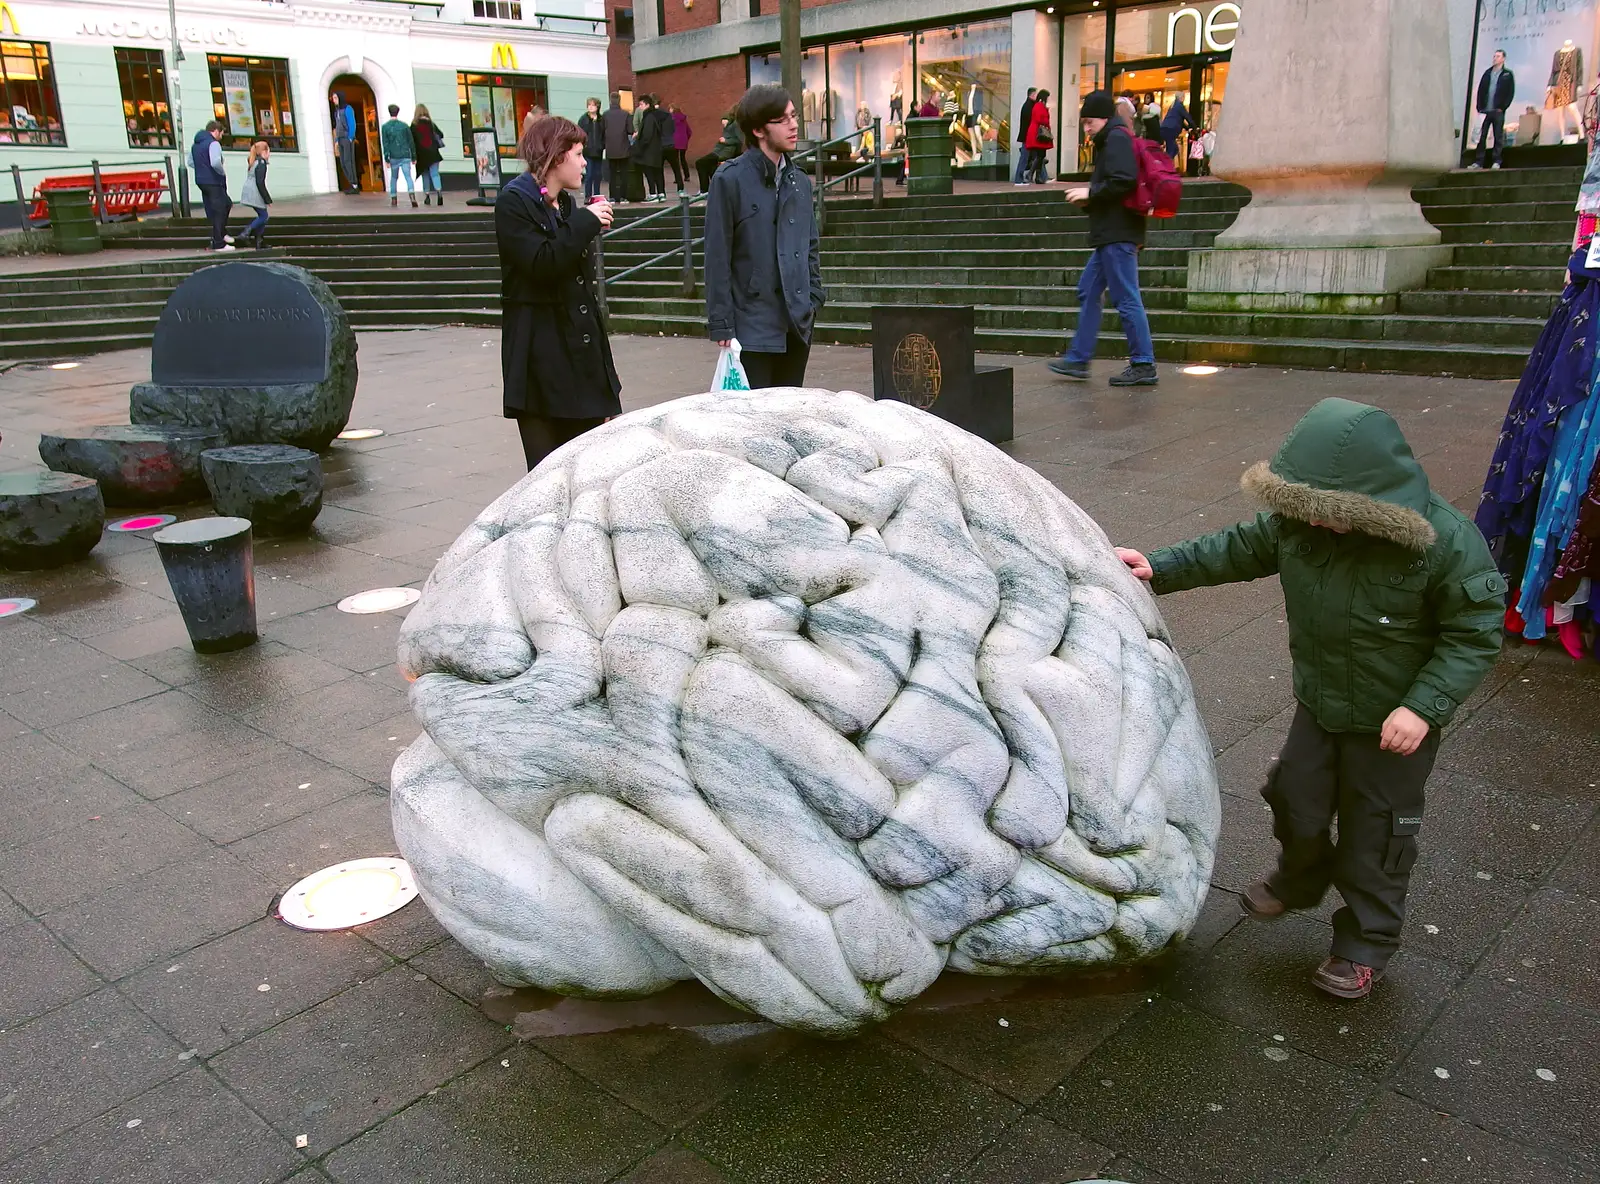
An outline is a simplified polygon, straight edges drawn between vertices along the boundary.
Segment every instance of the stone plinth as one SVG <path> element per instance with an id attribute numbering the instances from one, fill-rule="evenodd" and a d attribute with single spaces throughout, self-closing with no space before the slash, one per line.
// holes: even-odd
<path id="1" fill-rule="evenodd" d="M 0 475 L 0 567 L 16 570 L 32 570 L 59 566 L 85 557 L 101 539 L 104 525 L 104 503 L 96 481 L 71 473 L 39 472 Z"/>
<path id="2" fill-rule="evenodd" d="M 280 263 L 240 262 L 205 268 L 185 280 L 169 299 L 156 328 L 152 357 L 152 381 L 132 387 L 129 418 L 135 423 L 203 427 L 221 431 L 229 445 L 281 443 L 321 452 L 347 424 L 357 382 L 356 341 L 344 312 L 328 286 L 305 270 Z"/>
<path id="3" fill-rule="evenodd" d="M 1355 309 L 1382 306 L 1382 296 L 1420 285 L 1428 267 L 1449 262 L 1449 250 L 1409 193 L 1414 185 L 1448 170 L 1454 153 L 1446 0 L 1276 0 L 1252 8 L 1241 20 L 1212 166 L 1213 173 L 1250 188 L 1252 198 L 1233 225 L 1218 235 L 1212 251 L 1191 253 L 1188 281 L 1191 307 Z M 1284 111 L 1316 112 L 1312 124 L 1298 131 L 1285 127 Z M 1281 295 L 1313 297 L 1310 303 L 1275 298 Z M 1364 298 L 1341 304 L 1337 297 Z"/>
<path id="4" fill-rule="evenodd" d="M 249 445 L 206 450 L 201 459 L 205 484 L 220 515 L 249 519 L 257 535 L 280 535 L 307 532 L 321 509 L 323 484 L 319 456 L 311 451 L 286 445 Z"/>
<path id="5" fill-rule="evenodd" d="M 90 477 L 98 482 L 106 505 L 131 507 L 164 505 L 194 500 L 205 493 L 200 471 L 200 453 L 222 443 L 221 433 L 213 429 L 128 425 L 108 425 L 41 435 L 39 455 L 49 469 Z"/>
<path id="6" fill-rule="evenodd" d="M 595 997 L 645 995 L 689 977 L 769 1020 L 822 1034 L 849 1035 L 915 998 L 946 969 L 1001 976 L 1111 966 L 1154 957 L 1194 925 L 1212 866 L 1221 810 L 1209 743 L 1185 672 L 1148 589 L 1126 571 L 1099 526 L 1045 479 L 974 436 L 908 404 L 847 393 L 785 389 L 696 395 L 623 416 L 563 447 L 487 509 L 441 559 L 402 629 L 398 655 L 426 730 L 394 765 L 393 831 L 434 914 L 500 981 Z"/>
<path id="7" fill-rule="evenodd" d="M 912 196 L 948 195 L 953 193 L 949 119 L 912 117 L 904 121 L 907 139 L 908 194 Z"/>

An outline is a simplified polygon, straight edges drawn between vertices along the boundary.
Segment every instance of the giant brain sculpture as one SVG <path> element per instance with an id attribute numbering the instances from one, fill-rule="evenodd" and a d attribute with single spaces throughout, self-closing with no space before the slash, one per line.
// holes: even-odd
<path id="1" fill-rule="evenodd" d="M 442 558 L 403 629 L 399 652 L 425 732 L 395 763 L 392 808 L 396 836 L 435 915 L 504 982 L 601 997 L 642 995 L 694 976 L 722 996 L 780 1023 L 825 1034 L 851 1033 L 917 996 L 946 968 L 981 974 L 1032 973 L 1129 962 L 1154 954 L 1193 925 L 1212 866 L 1220 809 L 1208 742 L 1185 675 L 1149 593 L 1122 569 L 1098 526 L 1045 480 L 974 437 L 906 405 L 816 390 L 700 395 L 625 416 L 563 448 L 488 508 Z"/>

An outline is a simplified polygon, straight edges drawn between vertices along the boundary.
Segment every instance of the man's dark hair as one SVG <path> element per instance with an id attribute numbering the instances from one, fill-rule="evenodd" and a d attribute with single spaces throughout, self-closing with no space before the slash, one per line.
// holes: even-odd
<path id="1" fill-rule="evenodd" d="M 1037 97 L 1040 102 L 1048 103 L 1050 96 L 1050 92 L 1047 90 L 1040 90 Z"/>
<path id="2" fill-rule="evenodd" d="M 397 117 L 401 108 L 396 104 L 390 104 L 388 107 L 388 112 L 391 117 Z"/>
<path id="3" fill-rule="evenodd" d="M 620 105 L 620 92 L 610 92 L 609 97 L 610 103 L 615 106 Z"/>
<path id="4" fill-rule="evenodd" d="M 225 130 L 224 124 L 216 120 L 212 120 L 206 124 L 205 129 L 207 133 L 212 133 Z"/>
<path id="5" fill-rule="evenodd" d="M 1029 96 L 1035 96 L 1037 88 L 1029 87 L 1025 93 Z"/>
<path id="6" fill-rule="evenodd" d="M 755 132 L 780 119 L 792 104 L 792 98 L 783 87 L 773 84 L 762 84 L 750 87 L 734 109 L 735 119 L 747 144 L 753 146 L 757 143 Z"/>

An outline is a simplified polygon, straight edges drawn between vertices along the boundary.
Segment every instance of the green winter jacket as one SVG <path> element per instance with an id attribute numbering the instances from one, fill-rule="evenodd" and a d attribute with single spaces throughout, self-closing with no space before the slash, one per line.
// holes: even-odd
<path id="1" fill-rule="evenodd" d="M 1153 587 L 1157 594 L 1278 575 L 1285 597 L 1295 696 L 1329 732 L 1378 732 L 1395 707 L 1404 705 L 1437 727 L 1443 727 L 1491 669 L 1499 653 L 1506 587 L 1475 524 L 1436 494 L 1392 417 L 1376 408 L 1337 398 L 1317 404 L 1295 427 L 1271 462 L 1247 470 L 1240 484 L 1268 509 L 1253 520 L 1152 553 Z M 1348 527 L 1348 534 L 1310 525 L 1313 520 Z"/>
<path id="2" fill-rule="evenodd" d="M 390 161 L 413 160 L 415 153 L 414 139 L 409 125 L 397 118 L 391 118 L 383 124 L 380 130 L 381 149 L 384 160 Z"/>

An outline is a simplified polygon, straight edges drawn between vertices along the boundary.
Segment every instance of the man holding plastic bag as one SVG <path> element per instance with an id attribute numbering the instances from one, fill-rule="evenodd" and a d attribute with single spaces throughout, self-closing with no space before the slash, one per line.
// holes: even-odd
<path id="1" fill-rule="evenodd" d="M 735 109 L 735 119 L 748 146 L 743 155 L 718 167 L 708 192 L 704 248 L 708 335 L 723 349 L 714 378 L 714 389 L 736 389 L 741 368 L 750 389 L 803 385 L 816 313 L 825 303 L 811 181 L 791 160 L 799 131 L 793 101 L 780 86 L 763 85 L 750 88 Z"/>

